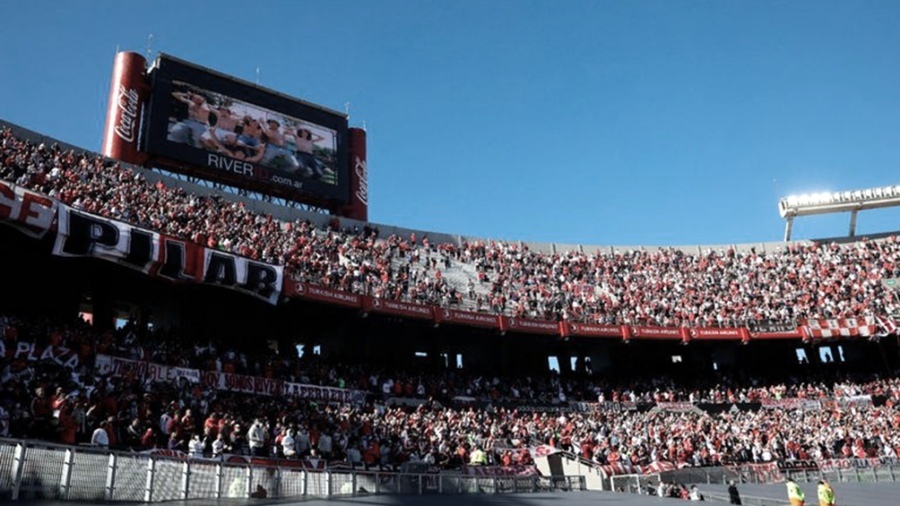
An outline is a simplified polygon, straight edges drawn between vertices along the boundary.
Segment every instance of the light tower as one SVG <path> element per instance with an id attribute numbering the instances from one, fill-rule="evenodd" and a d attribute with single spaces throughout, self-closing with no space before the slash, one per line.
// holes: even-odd
<path id="1" fill-rule="evenodd" d="M 831 193 L 827 192 L 784 197 L 779 200 L 779 213 L 786 221 L 784 240 L 790 242 L 794 217 L 821 214 L 847 212 L 851 213 L 849 229 L 849 237 L 855 237 L 857 215 L 859 211 L 880 208 L 900 206 L 900 186 L 888 186 L 861 190 L 847 191 Z"/>

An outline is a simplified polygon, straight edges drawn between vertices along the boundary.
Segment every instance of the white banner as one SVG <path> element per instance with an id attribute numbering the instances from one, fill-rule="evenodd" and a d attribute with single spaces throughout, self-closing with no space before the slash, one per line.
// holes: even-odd
<path id="1" fill-rule="evenodd" d="M 13 226 L 31 237 L 41 238 L 50 230 L 57 210 L 57 201 L 6 182 L 0 181 L 0 222 Z"/>
<path id="2" fill-rule="evenodd" d="M 203 267 L 203 283 L 213 284 L 229 288 L 262 298 L 273 304 L 278 304 L 284 280 L 283 266 L 260 263 L 239 256 L 213 249 L 204 248 Z"/>
<path id="3" fill-rule="evenodd" d="M 58 232 L 53 251 L 54 255 L 70 257 L 94 257 L 114 262 L 156 276 L 179 282 L 197 282 L 214 285 L 242 292 L 265 300 L 271 304 L 278 304 L 283 285 L 283 266 L 264 263 L 202 246 L 105 218 L 85 213 L 64 205 L 59 205 Z"/>
<path id="4" fill-rule="evenodd" d="M 97 355 L 95 362 L 95 370 L 101 374 L 109 374 L 116 377 L 134 376 L 141 378 L 148 378 L 154 381 L 161 382 L 165 381 L 169 382 L 183 378 L 192 383 L 200 383 L 200 374 L 199 370 L 180 367 L 170 366 L 143 361 L 132 360 L 104 355 Z"/>
<path id="5" fill-rule="evenodd" d="M 302 399 L 326 403 L 351 403 L 360 404 L 365 402 L 365 392 L 340 388 L 287 382 L 280 379 L 259 377 L 214 371 L 201 371 L 194 369 L 170 366 L 100 354 L 95 357 L 95 370 L 102 375 L 111 375 L 117 377 L 129 377 L 171 382 L 183 378 L 191 383 L 201 383 L 206 387 L 222 391 L 238 392 L 255 395 L 296 397 Z"/>
<path id="6" fill-rule="evenodd" d="M 160 234 L 113 220 L 84 213 L 60 203 L 59 208 L 58 230 L 53 252 L 57 256 L 74 257 L 90 256 L 114 262 L 149 273 L 159 258 Z"/>

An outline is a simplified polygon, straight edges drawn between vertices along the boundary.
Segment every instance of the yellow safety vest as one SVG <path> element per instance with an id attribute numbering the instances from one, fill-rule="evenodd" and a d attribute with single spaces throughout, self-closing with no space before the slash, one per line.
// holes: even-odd
<path id="1" fill-rule="evenodd" d="M 805 500 L 805 496 L 802 490 L 799 485 L 793 482 L 789 482 L 791 483 L 787 483 L 787 490 L 789 499 L 797 499 L 802 501 Z"/>
<path id="2" fill-rule="evenodd" d="M 833 504 L 835 499 L 835 494 L 832 488 L 828 485 L 818 485 L 818 496 L 820 503 Z"/>

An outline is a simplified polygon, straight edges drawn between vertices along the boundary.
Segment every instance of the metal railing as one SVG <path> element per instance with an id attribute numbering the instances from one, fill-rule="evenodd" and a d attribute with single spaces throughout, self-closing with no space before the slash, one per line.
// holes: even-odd
<path id="1" fill-rule="evenodd" d="M 44 499 L 94 501 L 133 501 L 154 502 L 174 500 L 262 497 L 325 497 L 337 495 L 374 494 L 448 494 L 511 493 L 585 490 L 584 476 L 542 477 L 473 476 L 447 473 L 431 474 L 416 474 L 353 470 L 312 471 L 299 468 L 176 458 L 135 453 L 98 450 L 94 448 L 65 446 L 35 441 L 0 440 L 0 500 Z"/>
<path id="2" fill-rule="evenodd" d="M 741 495 L 741 504 L 745 506 L 788 506 L 791 504 L 786 500 L 752 496 Z M 711 492 L 703 492 L 706 501 L 722 502 L 727 503 L 731 502 L 728 494 Z"/>
<path id="3" fill-rule="evenodd" d="M 636 474 L 614 475 L 609 477 L 609 489 L 614 492 L 620 492 L 644 495 L 644 494 L 655 495 L 656 486 L 660 483 L 660 475 L 658 474 L 650 474 L 646 475 Z M 648 492 L 650 487 L 654 489 L 653 493 Z"/>
<path id="4" fill-rule="evenodd" d="M 836 469 L 824 471 L 820 470 L 783 472 L 783 476 L 791 478 L 798 482 L 812 482 L 823 478 L 831 482 L 883 483 L 884 482 L 893 483 L 900 480 L 900 467 L 887 464 L 879 467 L 862 468 Z"/>
<path id="5" fill-rule="evenodd" d="M 883 464 L 878 467 L 823 470 L 797 470 L 791 471 L 783 470 L 774 474 L 749 470 L 734 469 L 723 467 L 689 468 L 661 472 L 660 477 L 665 481 L 674 481 L 683 483 L 708 484 L 720 484 L 727 483 L 733 480 L 738 483 L 748 483 L 761 484 L 779 482 L 788 477 L 798 482 L 814 482 L 823 478 L 831 482 L 892 483 L 900 481 L 900 466 L 889 464 Z"/>

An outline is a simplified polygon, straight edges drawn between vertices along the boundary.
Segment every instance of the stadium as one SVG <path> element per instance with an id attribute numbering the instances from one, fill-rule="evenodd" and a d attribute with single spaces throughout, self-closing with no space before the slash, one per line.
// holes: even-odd
<path id="1" fill-rule="evenodd" d="M 129 501 L 292 500 L 400 503 L 428 495 L 431 501 L 542 502 L 656 504 L 659 497 L 729 501 L 728 482 L 737 482 L 748 504 L 784 504 L 785 479 L 796 479 L 811 498 L 820 479 L 828 479 L 851 503 L 890 504 L 900 441 L 896 278 L 900 278 L 900 242 L 895 235 L 717 246 L 635 248 L 510 242 L 417 230 L 369 222 L 365 130 L 350 127 L 345 115 L 164 54 L 150 64 L 139 54 L 123 52 L 116 56 L 102 153 L 93 153 L 11 123 L 0 123 L 0 234 L 8 279 L 0 298 L 3 394 L 0 400 L 0 497 L 11 500 Z M 839 211 L 863 198 L 879 202 L 898 194 L 897 186 L 833 198 Z M 827 198 L 784 201 L 787 218 L 824 210 Z"/>

